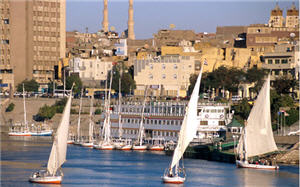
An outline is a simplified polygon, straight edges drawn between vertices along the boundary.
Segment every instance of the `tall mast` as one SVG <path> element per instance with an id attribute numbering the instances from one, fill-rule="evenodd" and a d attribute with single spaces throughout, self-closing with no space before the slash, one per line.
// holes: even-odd
<path id="1" fill-rule="evenodd" d="M 81 123 L 80 119 L 81 121 L 81 116 L 82 102 L 83 89 L 81 89 L 80 105 L 78 116 L 78 120 L 77 131 L 77 141 L 79 141 L 80 137 L 80 121 Z"/>
<path id="2" fill-rule="evenodd" d="M 121 99 L 122 95 L 121 94 L 121 81 L 122 71 L 119 72 L 121 72 L 119 76 L 119 103 L 118 110 L 119 124 L 119 139 L 121 139 L 122 135 L 122 129 L 121 114 Z"/>
<path id="3" fill-rule="evenodd" d="M 143 126 L 144 112 L 146 102 L 147 92 L 148 87 L 147 85 L 145 90 L 144 97 L 144 98 L 142 110 L 141 120 L 140 124 L 139 133 L 138 139 L 140 147 L 142 144 L 143 139 L 143 135 L 144 127 Z"/>
<path id="4" fill-rule="evenodd" d="M 108 96 L 107 102 L 106 115 L 106 124 L 104 124 L 105 126 L 104 128 L 105 132 L 104 134 L 105 138 L 104 136 L 104 141 L 109 142 L 110 140 L 110 109 L 109 105 L 110 107 L 111 91 L 112 84 L 113 68 L 111 71 L 110 80 L 110 84 Z"/>
<path id="5" fill-rule="evenodd" d="M 90 111 L 89 126 L 89 142 L 91 142 L 93 138 L 93 123 L 92 119 L 93 111 L 93 96 L 91 96 L 90 103 Z"/>
<path id="6" fill-rule="evenodd" d="M 23 99 L 24 113 L 24 117 L 25 129 L 28 130 L 28 126 L 26 114 L 26 108 L 25 99 L 25 95 L 24 82 L 23 84 Z"/>

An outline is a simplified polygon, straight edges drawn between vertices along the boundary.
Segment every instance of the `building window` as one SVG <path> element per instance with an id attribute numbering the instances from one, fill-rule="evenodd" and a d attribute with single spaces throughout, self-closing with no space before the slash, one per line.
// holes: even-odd
<path id="1" fill-rule="evenodd" d="M 9 24 L 9 19 L 4 19 L 3 22 L 4 20 L 4 24 Z"/>
<path id="2" fill-rule="evenodd" d="M 275 64 L 280 64 L 280 60 L 279 59 L 275 59 Z"/>
<path id="3" fill-rule="evenodd" d="M 165 79 L 166 77 L 165 73 L 164 75 L 163 73 L 162 78 Z"/>
<path id="4" fill-rule="evenodd" d="M 272 64 L 272 60 L 270 58 L 268 61 L 268 64 Z"/>
<path id="5" fill-rule="evenodd" d="M 200 125 L 208 125 L 208 121 L 200 121 Z"/>
<path id="6" fill-rule="evenodd" d="M 153 79 L 153 75 L 151 74 L 149 74 L 149 79 Z"/>
<path id="7" fill-rule="evenodd" d="M 173 76 L 174 79 L 177 79 L 177 75 L 175 73 Z"/>
<path id="8" fill-rule="evenodd" d="M 165 69 L 166 68 L 164 63 L 163 65 L 162 63 L 162 69 Z"/>
<path id="9" fill-rule="evenodd" d="M 153 64 L 150 64 L 150 69 L 153 69 Z"/>
<path id="10" fill-rule="evenodd" d="M 288 62 L 288 60 L 286 59 L 282 59 L 281 62 L 283 64 L 287 64 Z"/>
<path id="11" fill-rule="evenodd" d="M 9 44 L 9 40 L 5 39 L 7 40 L 2 40 L 2 44 Z"/>
<path id="12" fill-rule="evenodd" d="M 178 68 L 176 63 L 175 65 L 174 63 L 174 69 L 177 69 Z"/>

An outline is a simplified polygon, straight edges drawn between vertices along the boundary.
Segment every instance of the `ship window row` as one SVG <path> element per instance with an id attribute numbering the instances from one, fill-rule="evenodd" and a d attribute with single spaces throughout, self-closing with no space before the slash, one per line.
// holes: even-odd
<path id="1" fill-rule="evenodd" d="M 153 136 L 165 136 L 174 137 L 178 137 L 178 133 L 174 131 L 173 132 L 167 131 L 157 131 L 153 130 L 152 133 Z M 124 134 L 138 135 L 136 134 L 138 134 L 138 130 L 136 129 L 124 129 Z M 112 133 L 117 133 L 118 131 L 117 129 L 113 129 Z"/>
<path id="2" fill-rule="evenodd" d="M 169 114 L 170 113 L 179 114 L 183 114 L 184 112 L 185 107 L 183 106 L 180 106 L 176 107 L 152 107 L 150 112 L 150 108 L 148 107 L 147 106 L 144 110 L 144 113 L 165 113 Z M 121 112 L 128 113 L 142 113 L 142 108 L 134 107 L 131 108 L 125 107 L 121 109 Z M 174 75 L 175 80 L 178 77 Z M 224 111 L 223 109 L 222 112 Z"/>
<path id="3" fill-rule="evenodd" d="M 207 113 L 224 113 L 224 109 L 198 109 L 198 113 L 202 113 L 200 112 Z"/>
<path id="4" fill-rule="evenodd" d="M 162 131 L 153 131 L 153 135 L 156 136 L 164 136 L 177 137 L 178 135 L 178 133 L 176 132 Z"/>
<path id="5" fill-rule="evenodd" d="M 149 119 L 145 119 L 144 118 L 143 123 L 147 124 L 156 125 L 181 125 L 181 121 L 183 120 L 165 120 Z M 125 118 L 121 120 L 122 122 L 122 123 L 139 124 L 141 121 L 141 119 L 137 119 L 131 118 L 125 119 Z"/>

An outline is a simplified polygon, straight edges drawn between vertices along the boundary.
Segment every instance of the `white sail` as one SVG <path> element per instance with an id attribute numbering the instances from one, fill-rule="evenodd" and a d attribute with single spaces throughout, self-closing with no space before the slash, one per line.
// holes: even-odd
<path id="1" fill-rule="evenodd" d="M 70 117 L 71 101 L 72 93 L 70 93 L 68 100 L 64 109 L 61 121 L 57 129 L 57 132 L 54 138 L 54 140 L 52 148 L 48 162 L 47 170 L 51 175 L 55 175 L 56 172 L 58 168 L 60 168 L 62 164 L 66 161 L 67 143 L 69 127 Z"/>
<path id="2" fill-rule="evenodd" d="M 80 139 L 80 135 L 81 137 L 80 132 L 80 126 L 81 120 L 80 122 L 81 118 L 81 114 L 82 104 L 83 88 L 81 91 L 80 104 L 78 116 L 77 132 L 77 140 L 79 143 Z"/>
<path id="3" fill-rule="evenodd" d="M 90 102 L 90 112 L 89 127 L 89 142 L 92 142 L 93 138 L 93 122 L 92 118 L 93 112 L 93 99 L 94 99 L 92 95 Z"/>
<path id="4" fill-rule="evenodd" d="M 249 157 L 260 155 L 278 150 L 276 145 L 274 139 L 271 123 L 270 99 L 270 77 L 269 75 L 261 90 L 247 120 L 246 126 L 240 138 L 239 142 L 238 151 L 239 155 L 243 158 L 243 149 L 246 153 L 246 159 Z"/>
<path id="5" fill-rule="evenodd" d="M 192 94 L 190 100 L 186 109 L 186 112 L 182 123 L 177 145 L 174 152 L 172 160 L 171 167 L 172 168 L 177 164 L 183 155 L 186 149 L 189 144 L 193 139 L 196 134 L 198 125 L 197 120 L 197 108 L 199 92 L 202 74 L 202 67 L 201 70 L 199 74 Z"/>
<path id="6" fill-rule="evenodd" d="M 111 93 L 112 81 L 113 73 L 111 70 L 110 83 L 108 97 L 105 104 L 106 114 L 105 112 L 105 117 L 103 125 L 103 129 L 104 141 L 106 143 L 110 143 L 110 138 L 111 134 L 110 130 L 111 126 L 110 114 L 111 116 L 110 105 Z"/>
<path id="7" fill-rule="evenodd" d="M 140 126 L 139 125 L 138 140 L 140 146 L 141 146 L 143 142 L 144 128 L 143 123 L 144 117 L 144 113 L 146 101 L 148 86 L 146 86 L 144 97 L 143 106 L 142 105 L 142 109 L 141 113 L 142 111 Z"/>
<path id="8" fill-rule="evenodd" d="M 118 102 L 119 102 L 118 108 L 118 112 L 119 124 L 118 122 L 119 126 L 119 139 L 121 139 L 123 134 L 122 127 L 121 111 L 121 107 L 122 103 L 121 102 L 122 98 L 121 89 L 121 74 L 119 77 L 119 96 L 118 100 L 119 98 Z"/>

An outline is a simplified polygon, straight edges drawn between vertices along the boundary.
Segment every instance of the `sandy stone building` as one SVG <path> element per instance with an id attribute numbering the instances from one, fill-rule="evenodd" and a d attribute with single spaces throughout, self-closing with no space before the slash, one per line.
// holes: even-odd
<path id="1" fill-rule="evenodd" d="M 295 5 L 293 4 L 291 8 L 287 10 L 286 23 L 286 27 L 297 28 L 299 28 L 299 10 L 297 10 Z"/>
<path id="2" fill-rule="evenodd" d="M 299 81 L 299 75 L 298 68 L 297 64 L 299 60 L 299 45 L 296 46 L 292 44 L 284 44 L 280 45 L 276 45 L 274 52 L 265 53 L 264 56 L 264 61 L 261 66 L 265 69 L 269 69 L 271 72 L 271 80 L 275 80 L 277 78 L 281 76 L 287 76 L 291 78 L 298 79 Z"/>
<path id="3" fill-rule="evenodd" d="M 109 58 L 101 58 L 103 59 L 95 58 L 88 58 L 86 59 L 82 58 L 76 57 L 69 60 L 69 65 L 70 73 L 73 74 L 78 74 L 82 81 L 85 86 L 92 87 L 99 87 L 100 85 L 100 81 L 106 80 L 109 71 L 112 69 L 113 59 Z"/>
<path id="4" fill-rule="evenodd" d="M 269 21 L 269 26 L 272 27 L 283 27 L 284 25 L 284 23 L 283 10 L 279 8 L 278 4 L 276 4 L 276 7 L 272 10 L 271 11 L 271 15 Z"/>
<path id="5" fill-rule="evenodd" d="M 52 79 L 54 78 L 54 67 L 58 62 L 59 59 L 65 57 L 65 37 L 66 33 L 65 26 L 66 13 L 65 6 L 65 0 L 40 0 L 14 1 L 4 0 L 0 2 L 1 30 L 1 52 L 1 62 L 0 66 L 1 72 L 5 72 L 1 76 L 2 82 L 12 83 L 13 87 L 25 79 L 35 79 L 43 88 Z"/>
<path id="6" fill-rule="evenodd" d="M 191 74 L 195 73 L 196 69 L 200 70 L 200 66 L 196 66 L 194 57 L 190 56 L 179 56 L 176 55 L 172 56 L 161 56 L 139 60 L 135 60 L 134 65 L 134 79 L 136 82 L 136 88 L 134 94 L 138 96 L 143 96 L 146 86 L 147 86 L 152 90 L 148 93 L 153 96 L 168 96 L 175 97 L 179 96 L 184 97 L 186 96 L 189 84 L 189 79 Z"/>

